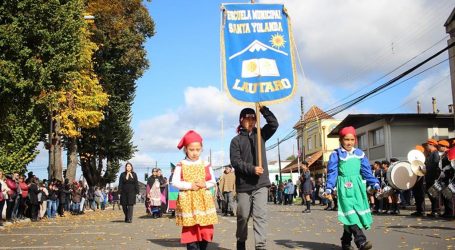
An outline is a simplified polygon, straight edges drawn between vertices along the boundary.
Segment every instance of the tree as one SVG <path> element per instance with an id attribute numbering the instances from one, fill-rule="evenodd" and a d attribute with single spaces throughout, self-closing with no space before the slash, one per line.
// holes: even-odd
<path id="1" fill-rule="evenodd" d="M 82 169 L 85 178 L 90 186 L 102 186 L 115 180 L 120 166 L 120 161 L 130 160 L 136 149 L 132 142 L 133 133 L 130 126 L 131 120 L 131 107 L 134 99 L 137 80 L 148 66 L 145 50 L 143 46 L 145 40 L 154 35 L 154 24 L 142 2 L 138 0 L 88 0 L 87 11 L 95 16 L 95 24 L 92 28 L 92 39 L 100 48 L 95 54 L 95 73 L 99 76 L 100 82 L 109 96 L 109 104 L 104 110 L 104 118 L 99 127 L 92 129 L 82 129 L 82 136 L 78 144 Z"/>
<path id="2" fill-rule="evenodd" d="M 77 140 L 81 135 L 80 128 L 92 128 L 97 127 L 104 118 L 103 109 L 108 103 L 108 96 L 103 90 L 93 69 L 92 56 L 94 52 L 97 48 L 96 44 L 89 40 L 89 31 L 83 27 L 80 33 L 82 49 L 79 62 L 81 69 L 69 83 L 70 88 L 64 91 L 60 91 L 58 100 L 59 106 L 59 111 L 56 115 L 62 124 L 60 131 L 66 137 L 67 159 L 67 169 L 66 176 L 71 182 L 76 178 L 77 159 Z"/>
<path id="3" fill-rule="evenodd" d="M 0 146 L 12 155 L 17 154 L 22 145 L 27 148 L 37 144 L 40 139 L 44 139 L 44 135 L 48 133 L 51 140 L 50 149 L 60 146 L 60 137 L 55 128 L 59 126 L 59 120 L 53 120 L 53 114 L 57 95 L 55 94 L 67 85 L 68 80 L 78 67 L 76 58 L 79 52 L 79 31 L 84 23 L 81 14 L 83 9 L 82 0 L 23 0 L 19 1 L 1 1 L 0 6 L 0 81 L 1 85 L 0 96 L 2 101 L 0 109 L 10 119 L 6 120 L 14 123 L 6 126 L 15 130 L 3 131 L 2 138 L 6 138 Z M 61 164 L 56 164 L 51 166 L 54 177 L 61 179 Z M 25 163 L 30 162 L 36 154 L 35 149 L 23 151 L 28 153 L 24 155 Z M 20 137 L 24 139 L 13 142 L 11 141 Z M 42 98 L 44 93 L 50 93 L 46 98 Z M 52 126 L 53 131 L 46 130 Z M 11 142 L 17 146 L 11 146 Z"/>
<path id="4" fill-rule="evenodd" d="M 296 158 L 296 156 L 294 155 L 292 155 L 288 157 L 287 156 L 286 160 L 291 161 L 295 160 Z"/>

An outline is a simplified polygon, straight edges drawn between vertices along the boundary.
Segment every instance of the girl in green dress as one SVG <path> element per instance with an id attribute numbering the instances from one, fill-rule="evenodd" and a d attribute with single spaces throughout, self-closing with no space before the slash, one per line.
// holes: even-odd
<path id="1" fill-rule="evenodd" d="M 337 187 L 338 197 L 338 219 L 344 226 L 344 232 L 341 239 L 342 243 L 342 250 L 354 248 L 351 246 L 352 236 L 354 236 L 354 241 L 358 249 L 372 249 L 372 244 L 366 238 L 362 230 L 363 228 L 369 229 L 373 221 L 368 201 L 365 182 L 376 190 L 380 189 L 378 180 L 373 176 L 368 158 L 365 155 L 363 151 L 354 147 L 356 140 L 356 133 L 354 127 L 345 127 L 339 131 L 339 136 L 341 147 L 335 150 L 331 155 L 328 164 L 328 172 L 326 190 L 326 194 L 331 194 L 334 188 Z"/>

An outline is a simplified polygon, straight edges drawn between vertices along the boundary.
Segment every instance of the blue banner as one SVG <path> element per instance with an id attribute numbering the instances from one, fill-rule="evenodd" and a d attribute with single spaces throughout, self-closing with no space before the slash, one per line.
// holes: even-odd
<path id="1" fill-rule="evenodd" d="M 222 4 L 223 13 L 221 43 L 221 47 L 223 70 L 223 79 L 224 85 L 230 96 L 236 101 L 254 103 L 259 102 L 268 104 L 292 97 L 296 87 L 295 68 L 293 50 L 293 43 L 289 20 L 284 6 L 280 4 Z"/>

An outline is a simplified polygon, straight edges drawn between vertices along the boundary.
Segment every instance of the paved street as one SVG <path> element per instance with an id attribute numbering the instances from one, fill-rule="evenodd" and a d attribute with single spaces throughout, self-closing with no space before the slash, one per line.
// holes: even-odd
<path id="1" fill-rule="evenodd" d="M 180 228 L 176 226 L 173 220 L 168 218 L 154 219 L 147 217 L 141 203 L 135 207 L 135 217 L 132 224 L 123 223 L 123 212 L 110 210 L 91 212 L 81 216 L 69 216 L 51 221 L 32 223 L 19 223 L 8 227 L 0 231 L 0 249 L 42 249 L 65 248 L 112 249 L 185 249 L 179 242 Z M 270 221 L 268 235 L 268 249 L 340 249 L 339 244 L 342 228 L 338 223 L 336 217 L 336 212 L 322 210 L 322 206 L 315 206 L 311 214 L 301 214 L 302 206 L 290 206 L 268 205 Z M 366 232 L 367 237 L 373 243 L 374 249 L 425 249 L 455 249 L 455 222 L 423 218 L 419 219 L 408 216 L 411 211 L 403 211 L 401 216 L 376 216 L 372 230 Z M 209 245 L 209 249 L 235 249 L 235 217 L 220 217 L 220 222 L 215 228 L 215 235 L 214 242 Z M 254 249 L 252 227 L 250 227 L 248 249 Z"/>

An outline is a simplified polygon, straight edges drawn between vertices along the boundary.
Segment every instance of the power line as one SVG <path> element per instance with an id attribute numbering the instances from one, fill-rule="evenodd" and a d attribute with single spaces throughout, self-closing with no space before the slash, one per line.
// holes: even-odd
<path id="1" fill-rule="evenodd" d="M 382 93 L 384 89 L 386 89 L 397 81 L 414 71 L 452 47 L 455 46 L 455 42 L 453 42 L 447 46 L 418 64 L 383 84 L 368 92 L 360 96 L 331 109 L 325 112 L 326 113 L 331 116 L 333 116 L 361 102 L 365 100 L 369 97 L 376 94 Z M 268 151 L 278 146 L 278 144 L 283 142 L 293 137 L 297 133 L 294 129 L 293 132 L 291 132 L 284 138 L 280 141 L 269 146 L 265 149 Z M 447 59 L 433 65 L 425 70 L 414 75 L 399 83 L 400 84 L 416 76 L 448 60 Z M 310 122 L 319 119 L 315 117 L 305 122 Z"/>

